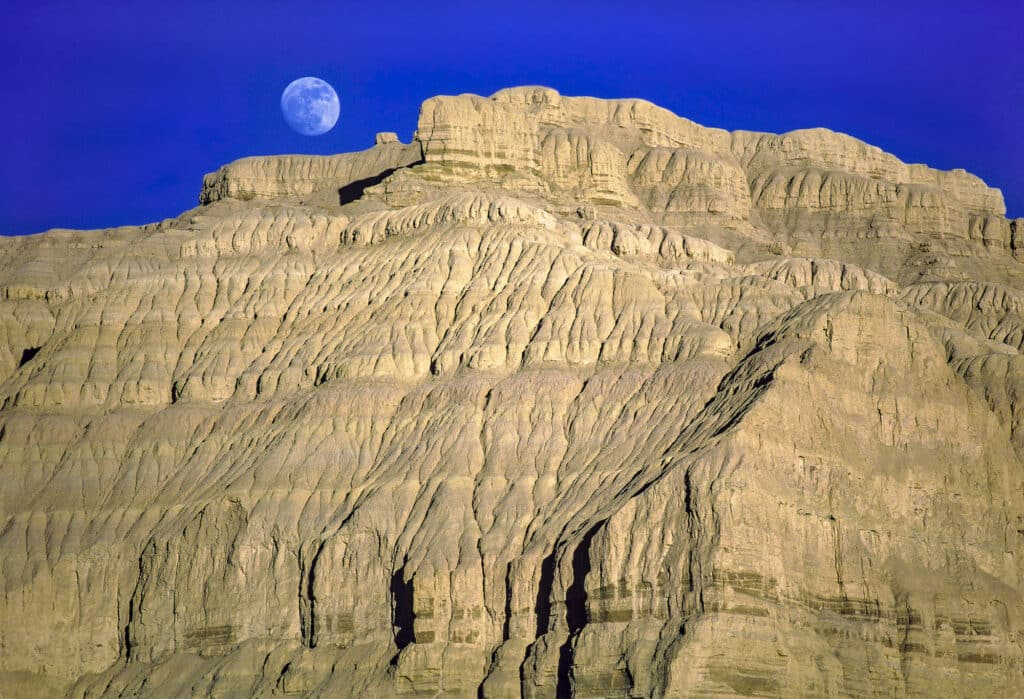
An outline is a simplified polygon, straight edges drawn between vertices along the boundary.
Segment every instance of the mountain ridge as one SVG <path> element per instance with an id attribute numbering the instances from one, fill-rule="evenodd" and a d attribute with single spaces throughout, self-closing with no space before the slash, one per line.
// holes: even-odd
<path id="1" fill-rule="evenodd" d="M 1001 194 L 970 174 L 910 165 L 850 137 L 818 129 L 775 135 L 707 129 L 643 101 L 564 97 L 546 87 L 427 99 L 410 145 L 382 134 L 370 150 L 334 156 L 264 156 L 233 162 L 204 177 L 199 207 L 156 224 L 96 233 L 60 231 L 0 242 L 0 440 L 3 577 L 0 689 L 24 696 L 693 696 L 1010 695 L 1024 683 L 1024 477 L 1018 385 L 1024 383 L 1024 273 L 1021 219 L 1007 220 Z"/>

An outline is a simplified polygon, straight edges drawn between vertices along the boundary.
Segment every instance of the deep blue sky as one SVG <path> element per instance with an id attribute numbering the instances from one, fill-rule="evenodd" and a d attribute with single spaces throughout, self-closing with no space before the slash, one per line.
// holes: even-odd
<path id="1" fill-rule="evenodd" d="M 434 94 L 487 93 L 506 86 L 543 83 L 569 95 L 645 98 L 706 125 L 778 132 L 818 125 L 849 133 L 912 161 L 943 168 L 964 167 L 1003 190 L 1011 215 L 1024 215 L 1024 10 L 1014 1 L 872 2 L 631 2 L 337 2 L 317 4 L 224 0 L 152 2 L 84 2 L 24 2 L 5 7 L 0 37 L 0 67 L 6 99 L 0 118 L 0 233 L 27 233 L 54 227 L 99 227 L 159 220 L 195 206 L 203 174 L 240 156 L 294 152 L 331 153 L 368 148 L 376 131 L 395 130 L 406 141 L 414 130 L 420 101 Z M 342 116 L 334 130 L 321 137 L 302 137 L 288 130 L 279 112 L 279 93 L 293 78 L 313 74 L 332 82 L 342 97 Z"/>

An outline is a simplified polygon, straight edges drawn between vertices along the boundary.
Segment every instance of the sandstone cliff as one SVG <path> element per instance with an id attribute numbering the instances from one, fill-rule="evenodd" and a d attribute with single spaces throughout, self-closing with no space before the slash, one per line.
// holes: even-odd
<path id="1" fill-rule="evenodd" d="M 1017 696 L 1024 686 L 1024 364 L 1024 222 L 1007 220 L 1001 194 L 970 174 L 907 164 L 851 137 L 819 129 L 776 135 L 707 129 L 644 101 L 564 97 L 547 88 L 515 88 L 491 96 L 436 97 L 424 103 L 412 144 L 385 134 L 361 154 L 246 158 L 205 177 L 200 207 L 155 225 L 102 231 L 58 231 L 0 242 L 0 577 L 0 694 L 7 696 L 378 696 L 524 697 L 845 696 Z"/>

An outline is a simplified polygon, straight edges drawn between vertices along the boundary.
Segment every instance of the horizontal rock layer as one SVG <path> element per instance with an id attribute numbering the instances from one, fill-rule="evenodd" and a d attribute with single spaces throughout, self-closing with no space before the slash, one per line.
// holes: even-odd
<path id="1" fill-rule="evenodd" d="M 818 129 L 776 136 L 705 128 L 643 101 L 563 97 L 546 88 L 515 88 L 490 97 L 437 97 L 424 103 L 412 145 L 384 133 L 362 154 L 246 158 L 205 177 L 200 207 L 158 224 L 100 232 L 59 231 L 0 242 L 0 551 L 0 693 L 16 696 L 651 696 L 1014 696 L 1024 684 L 1024 484 L 1021 396 L 1024 385 L 1024 267 L 1016 258 L 1019 222 L 1006 220 L 1001 195 L 971 175 L 910 165 L 850 137 Z"/>

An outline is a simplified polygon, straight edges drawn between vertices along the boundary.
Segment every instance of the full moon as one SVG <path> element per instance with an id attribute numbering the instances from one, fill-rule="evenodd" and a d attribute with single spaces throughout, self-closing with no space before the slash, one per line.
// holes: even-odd
<path id="1" fill-rule="evenodd" d="M 302 77 L 291 82 L 282 93 L 280 102 L 281 110 L 285 120 L 292 129 L 303 135 L 310 136 L 321 135 L 333 128 L 337 121 L 340 113 L 340 105 L 337 93 L 329 83 L 316 77 Z"/>

